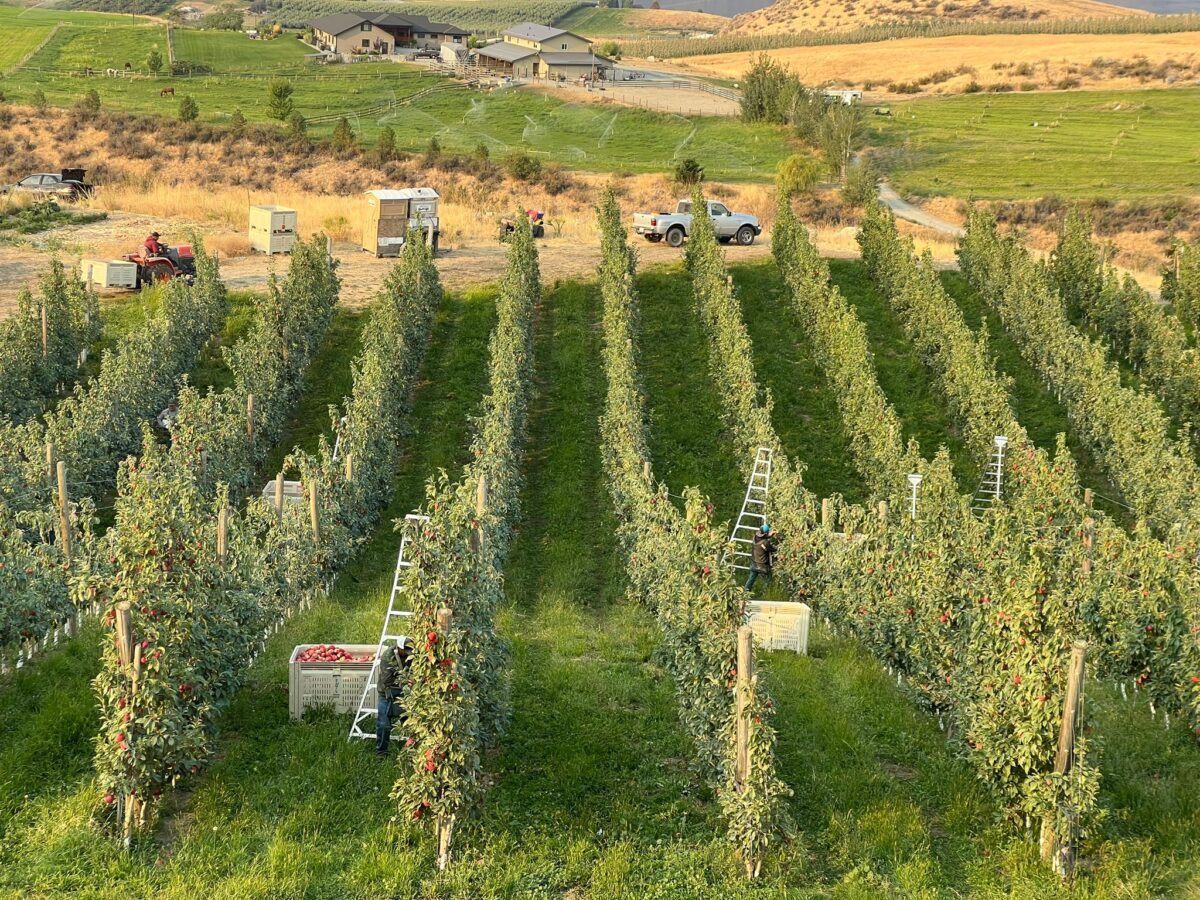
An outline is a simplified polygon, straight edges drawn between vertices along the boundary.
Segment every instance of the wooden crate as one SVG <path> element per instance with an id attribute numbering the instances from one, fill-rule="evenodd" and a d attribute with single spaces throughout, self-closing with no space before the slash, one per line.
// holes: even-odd
<path id="1" fill-rule="evenodd" d="M 339 661 L 335 662 L 299 661 L 298 656 L 315 644 L 296 645 L 289 661 L 289 711 L 291 719 L 300 720 L 306 709 L 318 706 L 330 707 L 337 713 L 352 713 L 356 711 L 369 680 L 374 664 L 375 645 L 351 644 L 337 644 L 340 648 L 355 654 L 371 654 L 371 660 L 360 662 Z"/>
<path id="2" fill-rule="evenodd" d="M 807 649 L 811 611 L 807 604 L 794 602 L 749 601 L 746 609 L 747 623 L 751 625 L 756 640 L 763 648 L 771 650 L 778 649 L 791 650 L 802 655 L 807 655 Z"/>
<path id="3" fill-rule="evenodd" d="M 103 289 L 128 289 L 133 290 L 137 288 L 137 263 L 120 260 L 103 260 L 83 259 L 79 266 L 79 276 L 88 286 Z"/>
<path id="4" fill-rule="evenodd" d="M 296 210 L 284 207 L 271 205 L 251 205 L 249 209 L 249 241 L 252 250 L 269 254 L 290 252 L 295 242 L 298 228 Z"/>

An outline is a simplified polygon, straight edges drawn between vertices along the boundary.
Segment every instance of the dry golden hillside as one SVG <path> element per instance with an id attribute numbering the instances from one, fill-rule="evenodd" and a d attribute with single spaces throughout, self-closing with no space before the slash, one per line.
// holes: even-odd
<path id="1" fill-rule="evenodd" d="M 875 96 L 892 93 L 961 94 L 971 82 L 984 89 L 1040 90 L 1072 87 L 1116 89 L 1192 83 L 1200 77 L 1200 34 L 1193 32 L 1153 35 L 1000 35 L 902 39 L 875 43 L 785 48 L 765 52 L 808 83 L 863 88 Z M 684 71 L 738 80 L 751 65 L 758 52 L 743 52 L 690 57 L 674 61 Z"/>
<path id="2" fill-rule="evenodd" d="M 1117 6 L 1095 0 L 832 0 L 777 0 L 771 6 L 733 18 L 725 32 L 768 34 L 807 31 L 841 31 L 891 21 L 905 21 L 970 19 L 980 21 L 1030 21 L 1055 19 L 1110 17 L 1149 14 L 1142 11 Z"/>

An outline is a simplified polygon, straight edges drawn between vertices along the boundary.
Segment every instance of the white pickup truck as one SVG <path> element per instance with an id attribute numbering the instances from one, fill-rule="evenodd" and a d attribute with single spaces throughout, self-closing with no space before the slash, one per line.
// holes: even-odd
<path id="1" fill-rule="evenodd" d="M 691 199 L 679 200 L 675 213 L 634 213 L 634 231 L 653 243 L 665 239 L 670 247 L 679 247 L 690 234 L 693 220 Z M 763 229 L 756 216 L 741 214 L 734 214 L 721 202 L 707 200 L 708 214 L 712 218 L 718 239 L 724 241 L 732 241 L 744 246 L 750 246 Z"/>

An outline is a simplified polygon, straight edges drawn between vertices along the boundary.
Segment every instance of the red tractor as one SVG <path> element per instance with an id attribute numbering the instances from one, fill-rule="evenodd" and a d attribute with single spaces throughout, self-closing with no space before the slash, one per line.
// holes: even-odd
<path id="1" fill-rule="evenodd" d="M 162 251 L 159 255 L 148 255 L 144 252 L 125 256 L 124 260 L 137 264 L 137 284 L 146 286 L 168 281 L 177 278 L 184 278 L 191 282 L 195 275 L 195 259 L 190 245 L 182 245 L 175 248 L 163 246 Z"/>

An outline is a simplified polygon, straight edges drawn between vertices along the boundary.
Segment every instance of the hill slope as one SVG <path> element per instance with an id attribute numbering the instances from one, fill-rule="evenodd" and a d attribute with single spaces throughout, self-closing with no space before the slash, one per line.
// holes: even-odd
<path id="1" fill-rule="evenodd" d="M 769 34 L 808 31 L 839 31 L 892 21 L 918 21 L 934 19 L 971 19 L 981 21 L 1030 21 L 1071 18 L 1102 18 L 1143 14 L 1142 11 L 1113 5 L 1095 0 L 944 0 L 851 0 L 845 3 L 828 0 L 777 0 L 771 6 L 735 17 L 725 31 L 752 34 Z"/>

